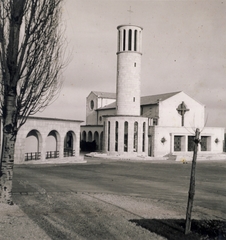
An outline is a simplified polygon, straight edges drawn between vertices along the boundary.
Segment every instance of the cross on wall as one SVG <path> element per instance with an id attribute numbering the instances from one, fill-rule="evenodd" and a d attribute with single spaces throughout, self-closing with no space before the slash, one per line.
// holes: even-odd
<path id="1" fill-rule="evenodd" d="M 190 110 L 190 108 L 189 110 L 184 102 L 183 100 L 182 103 L 178 106 L 177 110 L 180 115 L 181 115 L 182 119 L 182 124 L 181 122 L 182 126 L 184 126 L 184 116 L 186 112 Z"/>

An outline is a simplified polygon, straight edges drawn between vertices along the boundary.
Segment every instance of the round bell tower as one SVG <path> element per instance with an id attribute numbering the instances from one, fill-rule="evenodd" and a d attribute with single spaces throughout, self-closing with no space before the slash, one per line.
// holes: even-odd
<path id="1" fill-rule="evenodd" d="M 140 116 L 140 84 L 141 64 L 141 60 L 142 52 L 141 54 L 142 46 L 142 27 L 137 26 L 133 25 L 121 25 L 117 27 L 118 31 L 118 40 L 117 63 L 117 77 L 116 94 L 117 92 L 116 101 L 116 114 L 119 115 Z"/>
<path id="2" fill-rule="evenodd" d="M 108 115 L 104 116 L 104 151 L 109 155 L 121 156 L 128 157 L 147 156 L 148 152 L 148 118 L 140 116 L 140 100 L 141 70 L 141 61 L 142 51 L 141 47 L 142 37 L 142 28 L 134 25 L 121 25 L 117 27 L 118 31 L 117 67 L 116 99 L 116 115 Z"/>

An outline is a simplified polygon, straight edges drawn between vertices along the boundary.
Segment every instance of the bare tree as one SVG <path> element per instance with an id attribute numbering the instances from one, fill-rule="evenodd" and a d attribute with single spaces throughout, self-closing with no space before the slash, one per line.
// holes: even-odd
<path id="1" fill-rule="evenodd" d="M 196 163 L 197 159 L 198 145 L 200 142 L 200 130 L 197 128 L 195 132 L 194 143 L 193 157 L 191 169 L 190 182 L 188 198 L 186 215 L 185 230 L 185 234 L 189 234 L 191 231 L 191 219 L 193 204 L 195 193 L 195 181 Z"/>
<path id="2" fill-rule="evenodd" d="M 63 66 L 62 59 L 63 49 L 62 32 L 60 26 L 62 0 L 0 0 L 0 71 L 0 89 L 1 93 L 0 100 L 0 106 L 3 124 L 3 137 L 1 161 L 0 176 L 0 201 L 10 204 L 13 204 L 11 195 L 14 159 L 14 148 L 17 135 L 19 129 L 26 121 L 28 116 L 32 115 L 45 108 L 52 101 L 59 91 L 61 87 L 60 73 Z"/>

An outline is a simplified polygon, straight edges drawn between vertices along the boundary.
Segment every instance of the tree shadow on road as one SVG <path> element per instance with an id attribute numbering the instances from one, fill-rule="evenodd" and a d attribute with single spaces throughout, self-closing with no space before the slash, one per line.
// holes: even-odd
<path id="1" fill-rule="evenodd" d="M 170 240 L 198 240 L 202 239 L 209 240 L 222 240 L 226 239 L 226 221 L 214 220 L 192 220 L 191 229 L 191 233 L 184 235 L 185 223 L 185 219 L 136 219 L 134 220 L 130 220 L 131 222 L 136 223 L 137 226 L 140 226 L 146 229 Z"/>

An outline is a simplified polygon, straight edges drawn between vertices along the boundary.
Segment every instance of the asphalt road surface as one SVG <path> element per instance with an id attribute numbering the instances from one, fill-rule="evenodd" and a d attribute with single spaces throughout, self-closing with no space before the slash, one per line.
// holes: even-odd
<path id="1" fill-rule="evenodd" d="M 168 204 L 175 205 L 186 208 L 190 178 L 191 162 L 187 164 L 182 164 L 181 162 L 155 161 L 144 162 L 114 161 L 101 160 L 100 162 L 91 160 L 85 164 L 70 164 L 48 165 L 16 165 L 14 170 L 13 187 L 13 195 L 21 195 L 43 193 L 93 193 L 98 194 L 102 193 L 129 196 L 133 196 L 151 199 Z M 226 161 L 208 162 L 197 162 L 196 171 L 196 188 L 194 204 L 196 211 L 205 211 L 209 214 L 220 216 L 225 220 L 226 212 Z"/>

